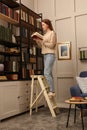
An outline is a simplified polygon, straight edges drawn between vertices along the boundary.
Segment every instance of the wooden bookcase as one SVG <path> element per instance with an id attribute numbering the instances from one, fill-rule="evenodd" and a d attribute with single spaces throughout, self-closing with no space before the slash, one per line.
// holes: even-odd
<path id="1" fill-rule="evenodd" d="M 8 23 L 8 27 L 3 27 L 5 26 L 0 25 L 0 58 L 0 63 L 3 68 L 4 65 L 4 71 L 0 70 L 0 80 L 26 80 L 30 79 L 30 75 L 33 74 L 43 74 L 43 57 L 41 53 L 41 49 L 36 47 L 36 45 L 35 41 L 32 40 L 31 35 L 32 33 L 38 31 L 36 32 L 42 33 L 41 23 L 42 17 L 42 15 L 36 13 L 22 4 L 21 5 L 21 0 L 18 4 L 15 0 L 0 0 L 0 18 Z M 12 33 L 14 33 L 15 32 L 15 33 L 13 36 L 15 39 L 15 43 L 12 41 Z M 7 30 L 7 34 L 6 32 Z M 15 28 L 15 31 L 14 30 Z M 15 37 L 14 36 L 15 34 Z"/>
<path id="2" fill-rule="evenodd" d="M 9 1 L 5 0 L 0 0 L 0 20 L 2 20 L 6 22 L 7 24 L 7 28 L 6 26 L 0 25 L 0 80 L 19 80 L 20 76 L 20 53 L 21 55 L 20 50 L 20 44 L 17 43 L 15 38 L 14 36 L 15 41 L 13 41 L 13 25 L 16 29 L 16 25 L 17 27 L 19 23 L 18 16 L 19 14 L 16 12 L 20 6 L 19 4 L 14 1 L 8 0 Z M 17 17 L 16 18 L 18 19 L 15 19 L 15 13 Z"/>
<path id="3" fill-rule="evenodd" d="M 37 44 L 31 39 L 31 34 L 35 31 L 42 32 L 41 26 L 41 22 L 42 16 L 37 14 L 23 5 L 21 4 L 21 0 L 20 1 L 20 3 L 16 3 L 16 1 L 10 0 L 0 0 L 0 19 L 1 21 L 5 21 L 7 27 L 0 25 L 0 65 L 4 65 L 4 70 L 2 71 L 0 67 L 0 83 L 1 81 L 0 88 L 0 120 L 22 113 L 29 111 L 30 97 L 30 88 L 31 84 L 30 75 L 33 71 L 36 74 L 42 74 L 43 72 L 43 58 L 41 54 L 41 50 L 36 48 L 33 44 Z M 8 11 L 3 13 L 1 8 L 1 4 L 5 4 L 6 8 L 10 8 L 12 14 L 8 15 Z M 4 33 L 6 33 L 5 31 L 1 32 L 1 28 L 2 28 L 2 30 L 8 29 L 6 30 L 10 31 L 10 35 L 9 36 Z M 12 40 L 12 31 L 15 35 L 16 33 L 15 38 L 16 41 Z M 19 15 L 15 14 L 19 17 L 14 17 L 14 11 L 17 11 Z M 44 102 L 42 102 L 38 105 L 40 106 L 44 105 Z M 22 14 L 21 10 L 24 11 L 23 14 L 23 20 L 21 15 Z M 17 66 L 15 66 L 15 65 L 15 60 L 17 64 Z M 36 95 L 35 91 L 34 93 L 34 97 Z M 24 71 L 23 73 L 23 69 L 24 67 Z"/>
<path id="4" fill-rule="evenodd" d="M 41 23 L 42 17 L 42 15 L 41 14 L 37 14 L 30 9 L 26 7 L 22 4 L 20 4 L 20 34 L 22 35 L 18 36 L 21 38 L 19 38 L 21 43 L 21 79 L 30 79 L 30 75 L 33 74 L 43 74 L 43 57 L 41 53 L 41 49 L 40 48 L 36 48 L 35 45 L 36 45 L 35 41 L 32 40 L 31 35 L 34 32 L 39 31 L 37 32 L 42 33 Z"/>

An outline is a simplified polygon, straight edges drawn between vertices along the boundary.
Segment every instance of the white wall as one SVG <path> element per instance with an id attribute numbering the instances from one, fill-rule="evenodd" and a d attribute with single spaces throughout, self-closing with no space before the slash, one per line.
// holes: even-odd
<path id="1" fill-rule="evenodd" d="M 43 0 L 45 1 L 39 0 L 34 0 L 34 8 L 37 13 L 43 13 L 43 18 L 47 18 L 51 19 L 54 27 L 57 34 L 58 40 L 58 42 L 71 41 L 72 46 L 71 50 L 72 52 L 72 56 L 71 60 L 65 60 L 61 61 L 56 58 L 56 60 L 54 68 L 54 80 L 56 85 L 55 86 L 57 96 L 57 100 L 59 107 L 65 107 L 64 100 L 70 97 L 70 92 L 69 90 L 70 86 L 74 85 L 75 83 L 75 76 L 79 74 L 81 72 L 79 71 L 87 70 L 87 62 L 81 62 L 79 59 L 79 47 L 87 46 L 87 5 L 87 0 L 66 0 L 68 1 L 62 0 Z"/>
<path id="2" fill-rule="evenodd" d="M 32 10 L 34 10 L 34 0 L 21 0 L 21 1 L 24 5 Z"/>

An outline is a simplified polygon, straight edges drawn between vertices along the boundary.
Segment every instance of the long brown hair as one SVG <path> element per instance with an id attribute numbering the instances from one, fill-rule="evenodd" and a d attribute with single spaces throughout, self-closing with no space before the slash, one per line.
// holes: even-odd
<path id="1" fill-rule="evenodd" d="M 52 30 L 53 30 L 53 27 L 51 21 L 48 19 L 44 19 L 41 21 L 48 25 L 49 29 Z"/>

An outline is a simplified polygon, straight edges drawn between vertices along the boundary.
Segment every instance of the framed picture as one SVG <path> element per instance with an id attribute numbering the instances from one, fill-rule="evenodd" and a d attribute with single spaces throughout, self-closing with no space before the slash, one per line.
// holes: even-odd
<path id="1" fill-rule="evenodd" d="M 71 42 L 62 42 L 57 44 L 59 45 L 57 46 L 58 48 L 58 60 L 70 60 L 71 58 Z"/>

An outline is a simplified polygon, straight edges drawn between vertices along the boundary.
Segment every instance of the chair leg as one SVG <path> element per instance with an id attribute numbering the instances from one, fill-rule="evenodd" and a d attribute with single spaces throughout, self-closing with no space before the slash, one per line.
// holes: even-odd
<path id="1" fill-rule="evenodd" d="M 81 114 L 82 126 L 82 130 L 84 130 L 84 126 L 83 115 L 83 109 L 81 105 L 80 112 L 81 110 Z"/>
<path id="2" fill-rule="evenodd" d="M 75 103 L 74 115 L 74 123 L 76 123 L 76 105 Z"/>
<path id="3" fill-rule="evenodd" d="M 70 114 L 71 108 L 71 103 L 69 106 L 68 116 L 67 120 L 66 129 L 68 127 Z"/>

